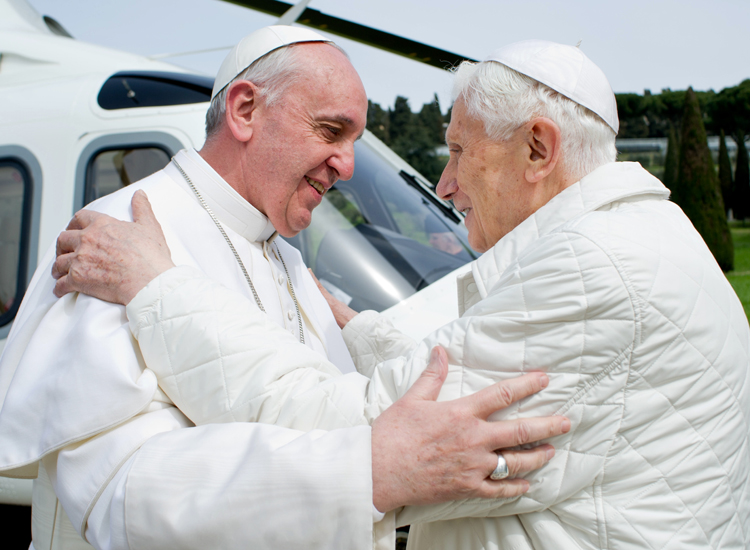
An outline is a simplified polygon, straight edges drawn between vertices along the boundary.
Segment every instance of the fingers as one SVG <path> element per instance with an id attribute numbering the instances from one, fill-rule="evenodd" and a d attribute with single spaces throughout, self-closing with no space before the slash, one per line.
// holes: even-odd
<path id="1" fill-rule="evenodd" d="M 96 219 L 106 215 L 94 211 L 82 209 L 75 214 L 69 223 L 66 229 L 69 230 L 81 230 L 92 224 Z"/>
<path id="2" fill-rule="evenodd" d="M 554 448 L 550 445 L 545 444 L 528 450 L 501 450 L 508 466 L 509 478 L 502 480 L 492 480 L 488 477 L 478 489 L 478 496 L 485 498 L 510 498 L 522 495 L 529 490 L 529 483 L 523 479 L 511 479 L 517 476 L 540 468 L 552 459 L 555 453 Z M 493 455 L 492 470 L 496 465 L 496 460 Z"/>
<path id="3" fill-rule="evenodd" d="M 139 189 L 134 194 L 131 201 L 132 214 L 134 222 L 149 225 L 156 225 L 160 227 L 147 196 L 145 192 Z"/>
<path id="4" fill-rule="evenodd" d="M 494 481 L 487 478 L 478 489 L 476 496 L 482 498 L 513 498 L 521 495 L 525 493 L 529 490 L 529 483 L 523 479 L 509 479 Z"/>
<path id="5" fill-rule="evenodd" d="M 57 240 L 56 247 L 56 255 L 59 256 L 73 251 L 80 245 L 81 231 L 77 230 L 67 230 L 60 233 Z"/>
<path id="6" fill-rule="evenodd" d="M 60 298 L 66 294 L 75 291 L 70 283 L 70 277 L 66 274 L 57 279 L 53 292 L 56 297 Z"/>
<path id="7" fill-rule="evenodd" d="M 494 412 L 507 407 L 513 403 L 545 388 L 549 382 L 547 375 L 540 372 L 535 372 L 494 384 L 468 397 L 464 398 L 477 417 L 485 419 Z"/>
<path id="8" fill-rule="evenodd" d="M 502 454 L 506 461 L 509 471 L 509 476 L 514 477 L 540 468 L 548 462 L 554 457 L 555 451 L 552 445 L 547 444 L 526 450 L 501 450 Z"/>
<path id="9" fill-rule="evenodd" d="M 441 346 L 437 346 L 432 349 L 431 353 L 430 362 L 424 371 L 404 396 L 405 399 L 411 398 L 436 401 L 437 397 L 448 373 L 448 363 L 446 351 Z"/>
<path id="10" fill-rule="evenodd" d="M 61 254 L 58 250 L 58 255 L 53 265 L 51 274 L 54 279 L 58 279 L 64 276 L 69 272 L 71 264 L 74 258 L 74 254 L 69 253 Z"/>
<path id="11" fill-rule="evenodd" d="M 496 449 L 510 447 L 531 443 L 570 432 L 571 423 L 567 418 L 562 416 L 544 417 L 526 418 L 493 422 L 488 423 L 489 428 L 488 439 L 489 448 Z"/>

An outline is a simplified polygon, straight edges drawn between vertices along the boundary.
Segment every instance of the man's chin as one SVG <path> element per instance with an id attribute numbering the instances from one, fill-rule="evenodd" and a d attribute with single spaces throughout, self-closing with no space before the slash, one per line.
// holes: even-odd
<path id="1" fill-rule="evenodd" d="M 281 227 L 277 227 L 274 223 L 274 226 L 279 235 L 284 238 L 290 238 L 294 237 L 309 226 L 311 222 L 311 217 L 307 217 L 306 219 L 296 220 L 295 223 L 288 223 Z"/>

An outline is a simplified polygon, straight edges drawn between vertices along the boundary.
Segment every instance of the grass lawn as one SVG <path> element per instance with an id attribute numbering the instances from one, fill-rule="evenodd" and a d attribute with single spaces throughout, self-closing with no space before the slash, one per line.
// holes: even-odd
<path id="1" fill-rule="evenodd" d="M 750 320 L 750 226 L 736 225 L 733 224 L 731 228 L 734 246 L 734 265 L 735 269 L 726 274 L 728 279 L 741 301 L 746 314 Z"/>

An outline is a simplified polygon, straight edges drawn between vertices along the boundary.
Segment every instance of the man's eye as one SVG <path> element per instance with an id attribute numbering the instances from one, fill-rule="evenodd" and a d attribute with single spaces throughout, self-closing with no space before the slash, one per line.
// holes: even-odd
<path id="1" fill-rule="evenodd" d="M 326 128 L 332 135 L 336 136 L 340 135 L 341 131 L 341 129 L 337 127 L 329 126 L 326 127 Z"/>

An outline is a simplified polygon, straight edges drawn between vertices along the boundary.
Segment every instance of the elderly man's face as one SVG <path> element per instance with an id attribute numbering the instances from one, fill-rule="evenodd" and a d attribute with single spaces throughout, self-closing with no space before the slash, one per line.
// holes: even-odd
<path id="1" fill-rule="evenodd" d="M 482 122 L 468 114 L 463 99 L 459 97 L 453 107 L 451 119 L 446 135 L 446 140 L 450 153 L 450 158 L 437 187 L 437 194 L 445 199 L 452 199 L 456 208 L 466 214 L 465 222 L 469 232 L 469 241 L 473 249 L 482 252 L 486 251 L 533 212 L 532 203 L 533 195 L 530 186 L 525 185 L 524 172 L 528 149 L 518 131 L 507 141 L 494 141 L 487 136 Z"/>
<path id="2" fill-rule="evenodd" d="M 339 179 L 347 180 L 352 177 L 354 166 L 354 143 L 363 133 L 366 122 L 367 98 L 359 76 L 344 55 L 332 46 L 324 44 L 309 44 L 298 47 L 307 69 L 276 104 L 258 110 L 257 138 L 251 159 L 246 159 L 248 177 L 255 179 L 256 196 L 249 198 L 250 202 L 268 217 L 278 232 L 285 237 L 292 237 L 310 224 L 312 210 L 320 204 L 325 193 Z"/>

